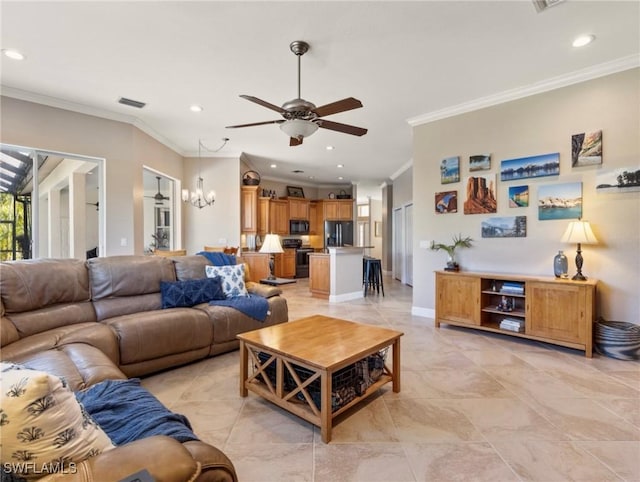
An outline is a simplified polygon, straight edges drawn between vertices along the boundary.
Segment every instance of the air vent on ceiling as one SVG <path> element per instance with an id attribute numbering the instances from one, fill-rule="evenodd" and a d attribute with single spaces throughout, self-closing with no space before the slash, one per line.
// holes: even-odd
<path id="1" fill-rule="evenodd" d="M 126 98 L 122 97 L 117 101 L 121 104 L 126 105 L 140 109 L 146 106 L 146 103 Z"/>
<path id="2" fill-rule="evenodd" d="M 532 0 L 537 12 L 539 13 L 549 8 L 557 5 L 564 2 L 566 0 Z"/>
<path id="3" fill-rule="evenodd" d="M 292 173 L 299 174 L 305 173 L 303 172 L 305 171 L 298 169 L 294 170 L 293 169 Z"/>

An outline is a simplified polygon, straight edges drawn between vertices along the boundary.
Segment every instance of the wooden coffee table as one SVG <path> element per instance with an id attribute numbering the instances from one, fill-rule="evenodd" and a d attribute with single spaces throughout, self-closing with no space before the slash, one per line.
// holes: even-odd
<path id="1" fill-rule="evenodd" d="M 249 390 L 320 428 L 322 440 L 326 443 L 330 442 L 333 419 L 376 391 L 384 384 L 391 382 L 393 391 L 400 392 L 400 338 L 404 333 L 393 330 L 319 315 L 240 334 L 236 337 L 240 340 L 240 395 L 246 398 Z M 392 369 L 384 364 L 382 375 L 361 394 L 342 406 L 332 411 L 333 376 L 340 370 L 381 351 L 392 346 Z M 311 384 L 320 379 L 320 407 L 319 411 L 310 391 Z M 303 380 L 300 374 L 300 366 L 310 376 Z M 254 368 L 253 373 L 249 374 L 249 358 Z M 293 379 L 294 387 L 290 387 Z"/>

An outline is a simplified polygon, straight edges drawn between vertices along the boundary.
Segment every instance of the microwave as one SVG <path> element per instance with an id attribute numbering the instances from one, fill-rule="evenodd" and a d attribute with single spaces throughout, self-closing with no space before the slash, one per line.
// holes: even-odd
<path id="1" fill-rule="evenodd" d="M 290 220 L 289 225 L 289 235 L 309 235 L 309 221 L 303 220 Z"/>

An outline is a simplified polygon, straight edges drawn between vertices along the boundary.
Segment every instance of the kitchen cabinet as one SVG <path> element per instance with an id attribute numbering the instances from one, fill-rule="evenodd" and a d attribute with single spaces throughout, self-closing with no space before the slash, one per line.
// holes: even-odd
<path id="1" fill-rule="evenodd" d="M 267 197 L 258 197 L 258 222 L 257 233 L 264 238 L 265 235 L 269 233 L 270 219 L 270 204 L 271 198 Z"/>
<path id="2" fill-rule="evenodd" d="M 317 221 L 318 203 L 315 201 L 311 201 L 309 204 L 309 234 L 312 235 L 320 234 L 318 231 L 318 219 Z"/>
<path id="3" fill-rule="evenodd" d="M 296 250 L 292 248 L 284 248 L 284 252 L 280 254 L 275 254 L 274 274 L 276 277 L 283 278 L 295 278 L 296 269 L 295 260 Z"/>
<path id="4" fill-rule="evenodd" d="M 588 358 L 592 356 L 593 324 L 595 320 L 596 280 L 576 281 L 562 279 L 500 274 L 438 271 L 436 275 L 436 327 L 444 323 L 525 338 L 582 350 Z"/>
<path id="5" fill-rule="evenodd" d="M 269 233 L 284 235 L 289 235 L 289 223 L 288 202 L 285 200 L 269 200 Z"/>
<path id="6" fill-rule="evenodd" d="M 329 299 L 330 289 L 330 254 L 320 253 L 309 254 L 309 286 L 312 296 L 325 299 Z"/>
<path id="7" fill-rule="evenodd" d="M 288 198 L 289 208 L 289 219 L 302 220 L 309 220 L 310 212 L 310 201 L 307 199 L 296 199 Z"/>
<path id="8" fill-rule="evenodd" d="M 249 279 L 252 281 L 257 282 L 268 277 L 269 275 L 269 254 L 256 252 L 241 252 L 241 261 L 247 264 L 249 268 Z"/>
<path id="9" fill-rule="evenodd" d="M 324 220 L 351 221 L 353 220 L 353 200 L 323 200 Z"/>
<path id="10" fill-rule="evenodd" d="M 241 232 L 245 234 L 253 234 L 257 233 L 258 227 L 258 194 L 257 196 L 258 186 L 242 186 L 241 191 Z"/>

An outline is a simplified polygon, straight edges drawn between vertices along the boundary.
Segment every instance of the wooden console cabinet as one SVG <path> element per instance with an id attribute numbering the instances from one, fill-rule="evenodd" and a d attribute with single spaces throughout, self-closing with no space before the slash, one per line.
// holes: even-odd
<path id="1" fill-rule="evenodd" d="M 585 356 L 592 357 L 593 325 L 595 318 L 595 306 L 596 280 L 576 281 L 518 275 L 437 271 L 436 276 L 436 309 L 435 326 L 439 327 L 441 323 L 461 326 L 545 342 L 585 351 Z M 504 318 L 518 321 L 524 324 L 524 332 L 510 331 L 499 327 Z"/>

